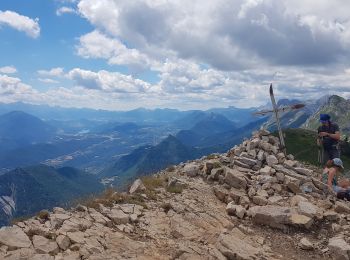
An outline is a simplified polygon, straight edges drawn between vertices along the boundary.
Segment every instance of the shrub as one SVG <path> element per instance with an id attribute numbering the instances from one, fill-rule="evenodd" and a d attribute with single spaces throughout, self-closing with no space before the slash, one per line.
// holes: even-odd
<path id="1" fill-rule="evenodd" d="M 38 212 L 36 216 L 40 219 L 45 220 L 49 220 L 50 215 L 49 211 L 45 210 L 40 210 L 42 211 Z"/>

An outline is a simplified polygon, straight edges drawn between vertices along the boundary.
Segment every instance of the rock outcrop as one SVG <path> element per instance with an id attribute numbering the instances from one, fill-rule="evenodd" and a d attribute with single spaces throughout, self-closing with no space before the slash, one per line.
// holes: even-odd
<path id="1" fill-rule="evenodd" d="M 44 217 L 38 216 L 0 229 L 0 259 L 146 259 L 322 259 L 350 259 L 350 204 L 346 201 L 339 201 L 327 192 L 327 188 L 319 179 L 318 169 L 303 164 L 295 160 L 292 155 L 284 155 L 279 148 L 279 140 L 264 130 L 254 134 L 252 138 L 233 148 L 226 154 L 215 154 L 173 167 L 171 171 L 164 170 L 154 175 L 154 184 L 150 185 L 138 180 L 133 184 L 129 194 L 111 193 L 107 199 L 98 198 L 85 206 L 81 205 L 69 210 L 55 208 Z"/>

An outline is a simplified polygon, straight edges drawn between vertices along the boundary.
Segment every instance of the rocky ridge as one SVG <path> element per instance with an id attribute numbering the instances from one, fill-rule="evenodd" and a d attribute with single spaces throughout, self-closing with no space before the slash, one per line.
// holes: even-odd
<path id="1" fill-rule="evenodd" d="M 216 154 L 169 168 L 154 175 L 152 181 L 160 185 L 150 185 L 140 180 L 135 181 L 128 194 L 122 195 L 134 200 L 120 200 L 121 195 L 115 192 L 110 195 L 108 204 L 96 198 L 94 205 L 80 206 L 70 210 L 58 208 L 14 225 L 0 229 L 0 259 L 149 259 L 350 259 L 350 202 L 340 201 L 327 192 L 327 187 L 319 181 L 318 169 L 309 167 L 295 160 L 292 155 L 285 156 L 279 149 L 279 140 L 265 131 L 258 131 L 252 138 L 233 148 L 225 154 Z"/>

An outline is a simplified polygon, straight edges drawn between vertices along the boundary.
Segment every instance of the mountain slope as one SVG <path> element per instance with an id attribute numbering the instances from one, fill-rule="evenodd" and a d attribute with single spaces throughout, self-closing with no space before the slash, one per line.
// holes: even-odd
<path id="1" fill-rule="evenodd" d="M 120 186 L 130 180 L 138 176 L 147 174 L 154 172 L 171 165 L 196 158 L 200 154 L 198 150 L 186 146 L 173 136 L 168 136 L 167 138 L 155 146 L 144 146 L 137 149 L 127 155 L 122 157 L 112 166 L 107 168 L 101 172 L 101 176 L 106 177 L 119 176 L 118 185 Z"/>
<path id="2" fill-rule="evenodd" d="M 282 99 L 277 102 L 277 107 L 289 106 L 295 104 L 302 103 L 306 106 L 298 110 L 294 110 L 287 112 L 280 112 L 279 114 L 281 125 L 281 127 L 286 129 L 289 128 L 299 128 L 312 116 L 327 102 L 328 96 L 324 96 L 319 99 L 315 100 L 305 100 L 307 101 L 294 100 Z M 262 126 L 272 132 L 277 130 L 276 122 L 274 114 L 271 113 L 269 120 Z"/>
<path id="3" fill-rule="evenodd" d="M 230 131 L 234 131 L 236 129 L 236 125 L 232 121 L 228 120 L 225 116 L 219 114 L 211 113 L 209 115 L 201 116 L 201 120 L 198 121 L 191 129 L 187 130 L 181 130 L 176 134 L 176 138 L 180 140 L 180 141 L 188 146 L 197 146 L 201 144 L 202 140 L 210 136 L 221 133 Z"/>
<path id="4" fill-rule="evenodd" d="M 13 148 L 13 145 L 20 145 L 29 144 L 33 143 L 46 142 L 53 138 L 56 133 L 56 129 L 38 118 L 24 112 L 18 111 L 13 111 L 6 114 L 0 116 L 0 142 L 2 143 L 6 143 L 8 148 L 11 143 Z M 5 145 L 1 145 L 4 147 Z"/>
<path id="5" fill-rule="evenodd" d="M 350 100 L 347 100 L 337 95 L 333 95 L 328 98 L 327 102 L 320 107 L 303 125 L 303 129 L 304 128 L 312 130 L 317 130 L 318 126 L 320 125 L 319 121 L 319 117 L 321 113 L 326 113 L 331 115 L 331 121 L 336 122 L 339 126 L 342 134 L 350 134 Z"/>
<path id="6" fill-rule="evenodd" d="M 46 208 L 51 208 L 58 205 L 64 206 L 69 204 L 73 199 L 83 195 L 102 190 L 103 186 L 98 181 L 96 177 L 73 168 L 68 167 L 57 169 L 43 165 L 38 165 L 24 168 L 19 168 L 1 175 L 0 176 L 0 198 L 7 198 L 8 203 L 0 203 L 0 225 L 6 223 L 14 217 L 25 216 L 35 213 Z M 7 207 L 11 206 L 10 210 L 3 210 Z"/>

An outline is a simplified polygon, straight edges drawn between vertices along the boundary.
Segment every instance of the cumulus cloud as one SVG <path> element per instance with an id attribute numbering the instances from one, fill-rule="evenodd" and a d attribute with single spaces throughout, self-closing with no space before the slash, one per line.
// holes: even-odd
<path id="1" fill-rule="evenodd" d="M 32 19 L 26 16 L 24 16 L 12 11 L 0 11 L 0 26 L 2 25 L 6 25 L 11 27 L 19 31 L 23 31 L 24 32 L 29 36 L 33 38 L 35 38 L 39 37 L 40 33 L 39 19 L 38 18 Z"/>
<path id="2" fill-rule="evenodd" d="M 0 67 L 0 73 L 7 74 L 13 74 L 17 72 L 17 69 L 13 66 L 3 66 L 5 67 Z"/>
<path id="3" fill-rule="evenodd" d="M 38 78 L 39 81 L 45 83 L 52 84 L 56 84 L 60 82 L 57 81 L 52 79 L 46 78 Z"/>
<path id="4" fill-rule="evenodd" d="M 64 75 L 64 69 L 60 67 L 56 67 L 58 68 L 53 68 L 49 70 L 39 70 L 37 71 L 39 75 L 43 76 L 56 77 L 60 77 Z"/>
<path id="5" fill-rule="evenodd" d="M 83 70 L 79 68 L 75 68 L 68 73 L 68 77 L 73 80 L 76 85 L 82 87 L 89 89 L 93 89 L 98 90 L 105 92 L 126 93 L 143 93 L 152 90 L 152 85 L 142 80 L 136 79 L 129 75 L 124 75 L 118 72 L 110 72 L 103 70 L 96 72 L 91 71 L 87 70 Z"/>
<path id="6" fill-rule="evenodd" d="M 65 6 L 63 6 L 56 10 L 56 15 L 59 16 L 63 15 L 64 14 L 69 14 L 70 12 L 70 14 L 74 13 L 72 14 L 76 13 L 76 10 L 73 8 Z"/>
<path id="7" fill-rule="evenodd" d="M 15 101 L 20 100 L 24 97 L 28 96 L 29 95 L 35 95 L 37 92 L 30 86 L 22 82 L 20 78 L 10 77 L 6 75 L 1 75 L 0 73 L 0 101 L 9 102 L 7 101 L 17 100 Z"/>
<path id="8" fill-rule="evenodd" d="M 149 68 L 151 66 L 152 62 L 147 56 L 136 49 L 127 48 L 122 42 L 117 39 L 111 38 L 100 32 L 96 30 L 92 32 L 82 36 L 79 38 L 80 43 L 77 47 L 77 54 L 85 58 L 100 58 L 107 59 L 109 64 L 116 65 L 125 65 L 136 70 L 141 69 Z"/>
<path id="9" fill-rule="evenodd" d="M 336 8 L 340 15 L 325 15 L 328 10 L 333 9 L 334 4 L 326 1 L 319 2 L 311 1 L 295 1 L 245 0 L 225 0 L 204 2 L 197 0 L 189 2 L 184 0 L 176 1 L 152 1 L 146 0 L 135 2 L 127 1 L 102 0 L 97 3 L 93 0 L 81 0 L 78 5 L 79 13 L 91 22 L 95 27 L 104 32 L 127 43 L 147 55 L 168 57 L 169 53 L 174 53 L 178 58 L 193 59 L 199 62 L 208 64 L 221 70 L 233 70 L 251 68 L 258 66 L 270 64 L 281 65 L 306 65 L 311 66 L 337 62 L 341 57 L 349 55 L 350 26 L 348 14 L 344 13 L 343 1 L 338 0 L 339 4 Z M 320 5 L 324 8 L 312 8 Z"/>

